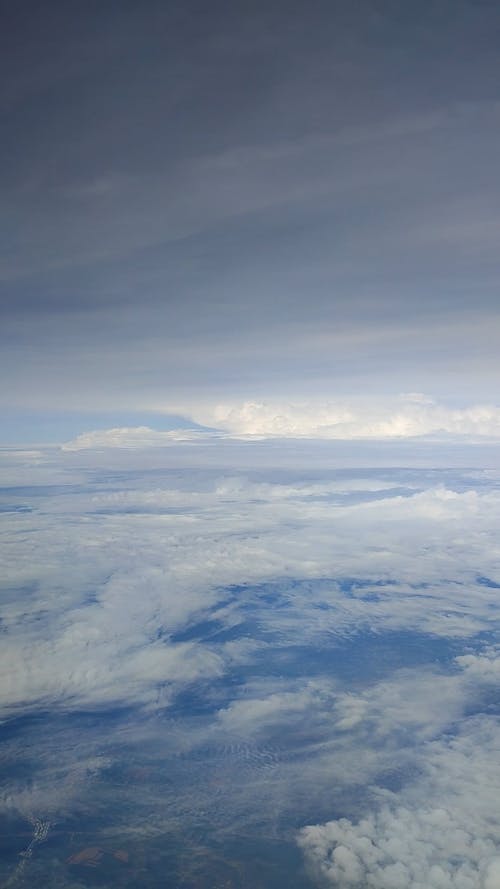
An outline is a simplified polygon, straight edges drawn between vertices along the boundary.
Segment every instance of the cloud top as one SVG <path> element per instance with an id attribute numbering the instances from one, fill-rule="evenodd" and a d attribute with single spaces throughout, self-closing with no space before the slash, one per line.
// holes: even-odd
<path id="1" fill-rule="evenodd" d="M 111 428 L 86 432 L 63 444 L 63 450 L 68 451 L 109 448 L 142 448 L 164 446 L 180 442 L 204 442 L 221 437 L 241 439 L 293 439 L 385 441 L 425 438 L 469 441 L 500 440 L 500 406 L 478 404 L 458 408 L 439 404 L 419 393 L 411 393 L 389 401 L 374 400 L 289 402 L 253 401 L 231 404 L 200 405 L 186 409 L 197 423 L 211 427 L 207 429 L 182 428 L 168 431 L 158 431 L 148 426 Z"/>
<path id="2" fill-rule="evenodd" d="M 421 777 L 399 794 L 381 793 L 387 799 L 377 811 L 368 814 L 356 823 L 345 818 L 305 828 L 300 834 L 299 842 L 315 875 L 338 889 L 403 889 L 497 889 L 500 884 L 500 826 L 495 788 L 499 780 L 497 719 L 484 717 L 466 721 L 456 737 L 433 742 L 429 747 Z"/>
<path id="3" fill-rule="evenodd" d="M 401 439 L 433 435 L 458 436 L 500 437 L 500 407 L 480 404 L 462 408 L 453 408 L 438 404 L 422 395 L 414 393 L 390 402 L 317 402 L 281 403 L 249 401 L 233 406 L 216 406 L 213 418 L 216 425 L 236 435 L 253 435 L 267 437 L 284 437 L 332 439 Z"/>

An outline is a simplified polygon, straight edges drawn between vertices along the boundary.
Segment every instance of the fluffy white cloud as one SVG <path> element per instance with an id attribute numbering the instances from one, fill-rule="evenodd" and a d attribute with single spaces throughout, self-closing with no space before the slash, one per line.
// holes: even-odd
<path id="1" fill-rule="evenodd" d="M 461 408 L 453 408 L 437 403 L 418 393 L 411 393 L 394 400 L 378 402 L 371 401 L 307 402 L 288 403 L 249 401 L 238 404 L 222 404 L 209 409 L 203 407 L 193 413 L 197 420 L 210 423 L 236 436 L 333 439 L 400 439 L 427 436 L 460 437 L 465 436 L 474 438 L 489 437 L 496 439 L 500 438 L 500 407 L 493 405 L 474 405 Z"/>
<path id="2" fill-rule="evenodd" d="M 478 654 L 468 654 L 456 657 L 457 663 L 464 669 L 466 676 L 475 682 L 484 683 L 482 684 L 497 686 L 500 679 L 500 651 L 496 646 L 492 646 Z"/>
<path id="3" fill-rule="evenodd" d="M 268 402 L 248 401 L 243 403 L 189 406 L 181 408 L 198 423 L 209 426 L 210 430 L 187 428 L 165 431 L 158 431 L 149 427 L 122 427 L 89 431 L 62 445 L 64 452 L 108 448 L 139 449 L 172 445 L 179 442 L 203 442 L 222 438 L 253 439 L 281 438 L 331 440 L 398 440 L 431 437 L 446 440 L 462 439 L 473 440 L 498 440 L 500 436 L 500 407 L 493 405 L 475 405 L 459 408 L 439 404 L 419 393 L 409 393 L 396 399 L 379 401 L 357 399 L 349 401 Z"/>
<path id="4" fill-rule="evenodd" d="M 498 889 L 500 873 L 500 817 L 498 813 L 498 790 L 500 786 L 500 727 L 496 718 L 469 719 L 455 738 L 436 741 L 428 745 L 421 777 L 398 794 L 381 793 L 382 801 L 378 809 L 356 822 L 343 818 L 303 829 L 298 839 L 314 874 L 339 889 L 454 889 Z"/>

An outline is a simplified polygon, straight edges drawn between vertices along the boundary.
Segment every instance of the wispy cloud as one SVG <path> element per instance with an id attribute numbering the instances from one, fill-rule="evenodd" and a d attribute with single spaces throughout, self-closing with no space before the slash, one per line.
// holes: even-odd
<path id="1" fill-rule="evenodd" d="M 73 451 L 104 448 L 142 448 L 167 446 L 172 443 L 181 442 L 194 442 L 217 438 L 217 430 L 205 432 L 204 430 L 187 428 L 168 431 L 158 431 L 146 426 L 139 427 L 120 427 L 86 432 L 81 434 L 74 439 L 62 444 L 62 451 Z"/>

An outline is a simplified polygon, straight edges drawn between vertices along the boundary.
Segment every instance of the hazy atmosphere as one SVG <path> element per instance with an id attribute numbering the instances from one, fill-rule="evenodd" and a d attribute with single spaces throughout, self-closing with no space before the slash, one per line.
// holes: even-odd
<path id="1" fill-rule="evenodd" d="M 249 434 L 272 431 L 272 416 L 286 415 L 281 434 L 335 424 L 346 414 L 364 414 L 366 397 L 375 422 L 400 414 L 415 414 L 411 392 L 438 403 L 437 419 L 427 406 L 417 432 L 462 431 L 462 418 L 450 421 L 448 411 L 485 407 L 463 430 L 498 435 L 498 226 L 500 129 L 499 54 L 500 6 L 495 2 L 464 0 L 251 3 L 81 2 L 4 3 L 1 54 L 2 301 L 1 356 L 2 404 L 9 441 L 55 441 L 95 427 L 157 425 L 170 415 Z M 266 406 L 247 419 L 246 402 Z"/>
<path id="2" fill-rule="evenodd" d="M 17 889 L 500 889 L 500 358 L 500 175 L 500 4 L 494 0 L 329 0 L 249 2 L 21 0 L 0 4 L 0 164 L 2 237 L 0 255 L 0 888 Z"/>

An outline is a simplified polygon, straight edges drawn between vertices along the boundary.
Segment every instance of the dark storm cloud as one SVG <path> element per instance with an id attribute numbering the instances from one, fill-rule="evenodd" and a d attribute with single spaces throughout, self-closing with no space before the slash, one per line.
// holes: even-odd
<path id="1" fill-rule="evenodd" d="M 471 2 L 404 4 L 390 2 L 150 3 L 20 3 L 5 10 L 1 52 L 1 162 L 3 245 L 0 273 L 5 337 L 4 372 L 16 375 L 9 399 L 14 404 L 52 395 L 64 404 L 71 382 L 92 402 L 97 378 L 107 377 L 107 395 L 112 399 L 123 383 L 136 388 L 135 406 L 147 390 L 159 394 L 169 378 L 169 398 L 178 391 L 180 400 L 208 381 L 223 391 L 231 372 L 235 349 L 249 352 L 241 376 L 242 386 L 283 390 L 284 380 L 311 378 L 311 386 L 325 390 L 380 364 L 380 388 L 400 369 L 411 389 L 427 384 L 421 332 L 437 329 L 442 348 L 430 345 L 432 373 L 463 359 L 468 340 L 453 327 L 472 323 L 470 350 L 488 363 L 472 372 L 490 375 L 488 332 L 497 297 L 497 159 L 499 146 L 498 46 L 500 11 L 497 4 Z M 331 366 L 332 343 L 318 344 L 326 329 L 330 331 L 340 363 Z M 129 379 L 120 354 L 138 351 Z M 389 348 L 380 354 L 380 335 L 392 331 Z M 277 354 L 284 338 L 295 358 Z M 352 346 L 353 336 L 370 345 L 365 350 Z M 400 354 L 397 343 L 413 337 Z"/>

